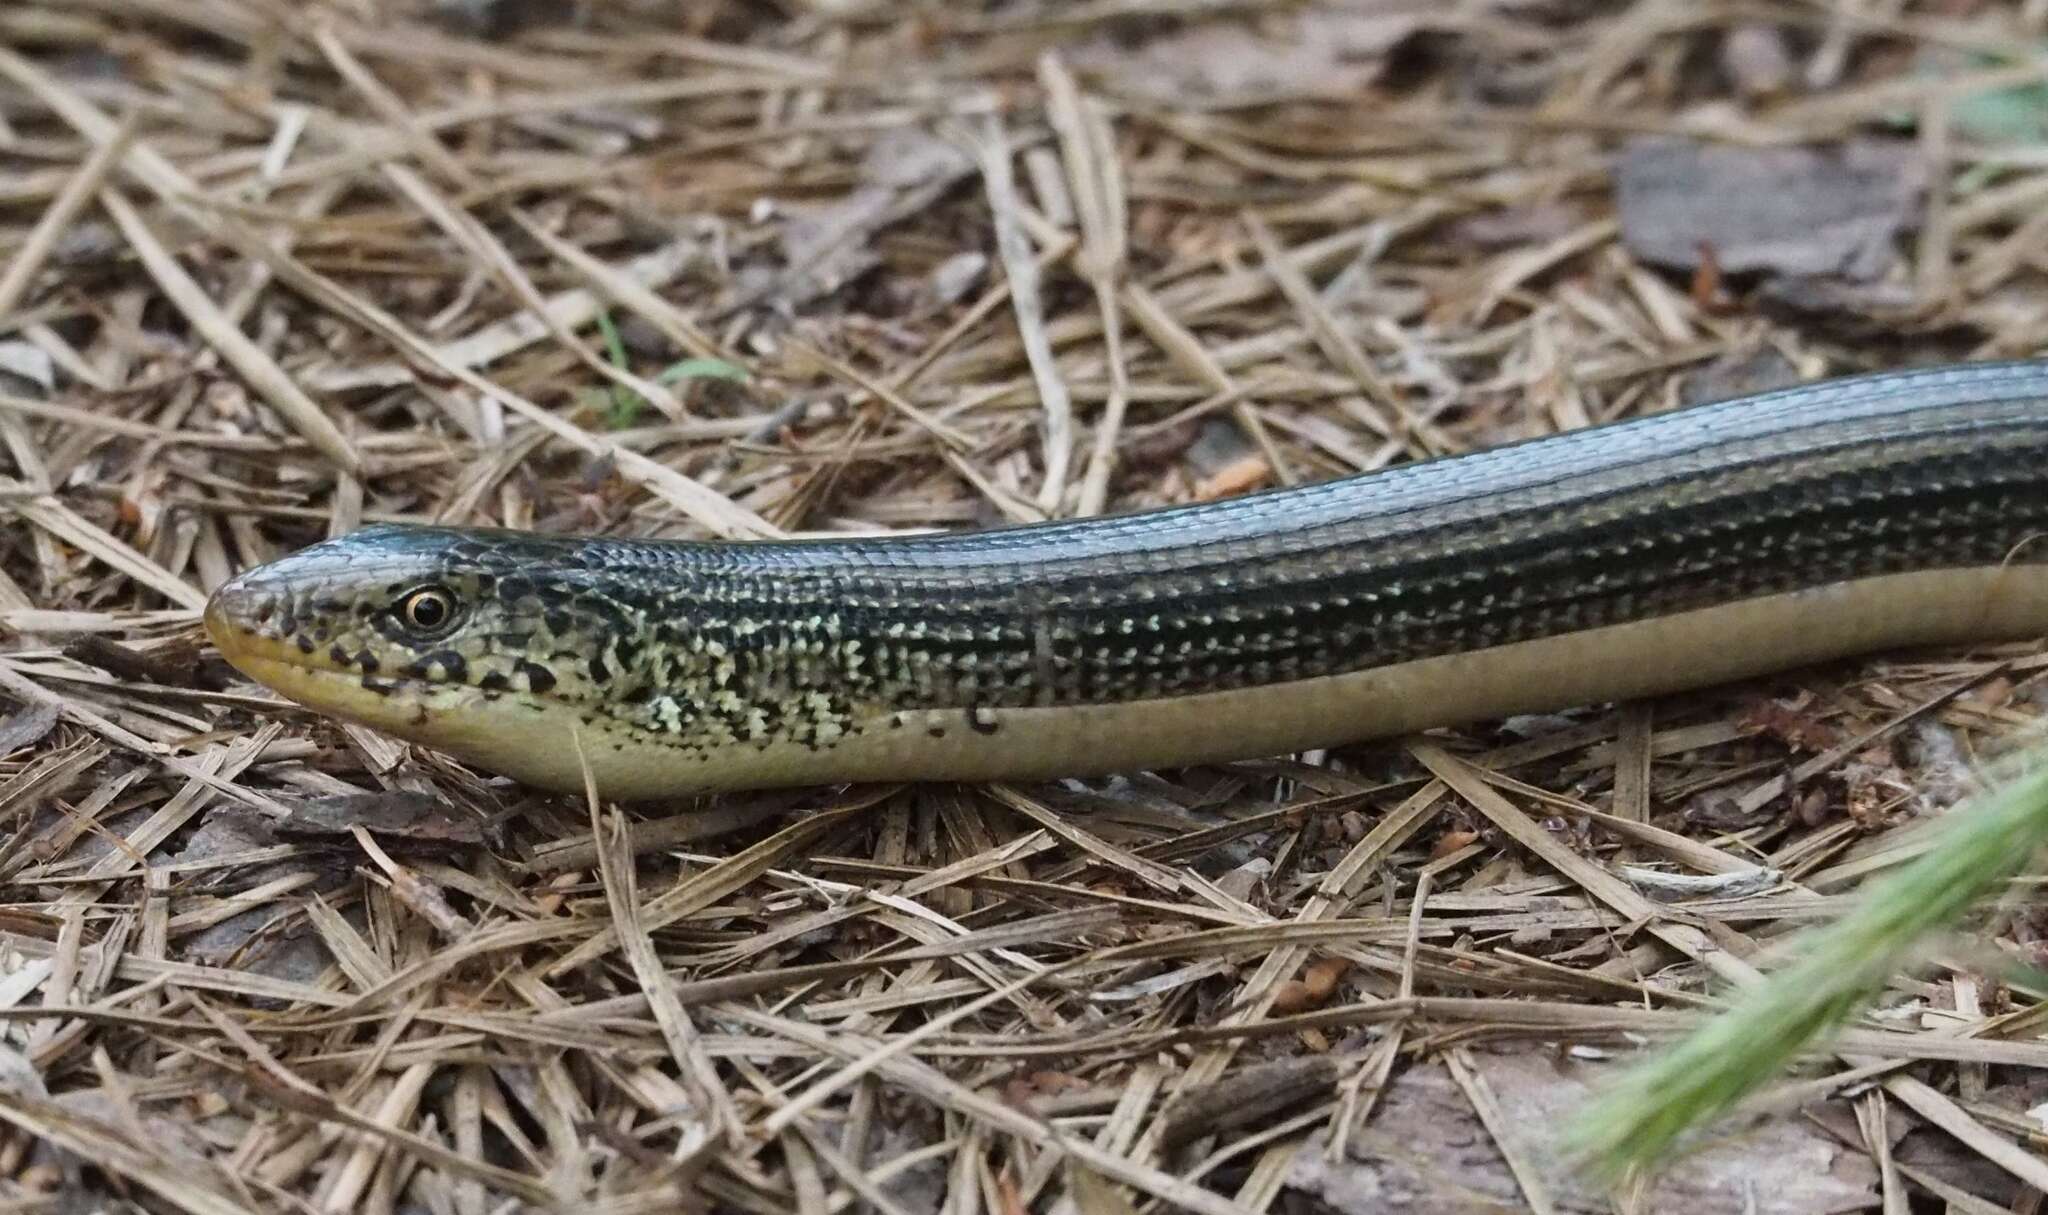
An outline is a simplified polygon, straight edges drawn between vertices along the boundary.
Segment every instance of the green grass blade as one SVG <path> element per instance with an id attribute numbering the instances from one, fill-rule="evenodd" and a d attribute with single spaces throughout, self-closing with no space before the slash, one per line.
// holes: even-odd
<path id="1" fill-rule="evenodd" d="M 1930 849 L 1887 877 L 1871 882 L 1843 917 L 1808 933 L 1794 961 L 1735 999 L 1729 1009 L 1709 1019 L 1687 1037 L 1621 1075 L 1583 1110 L 1567 1132 L 1568 1148 L 1595 1173 L 1612 1178 L 1649 1167 L 1666 1157 L 1688 1132 L 1727 1112 L 1776 1077 L 1800 1053 L 1863 1008 L 1931 933 L 1959 922 L 1982 897 L 2014 874 L 2048 841 L 2048 764 L 2035 763 L 2032 769 L 1950 811 L 1937 825 Z"/>
<path id="2" fill-rule="evenodd" d="M 616 384 L 609 386 L 610 409 L 606 421 L 608 427 L 615 430 L 628 428 L 634 424 L 646 403 L 640 395 Z M 629 357 L 620 334 L 607 311 L 600 311 L 595 317 L 610 364 L 622 370 L 629 370 Z"/>
<path id="3" fill-rule="evenodd" d="M 672 384 L 682 380 L 708 378 L 744 382 L 748 379 L 748 372 L 744 368 L 723 360 L 711 358 L 690 358 L 678 362 L 663 370 L 657 378 L 663 384 Z"/>

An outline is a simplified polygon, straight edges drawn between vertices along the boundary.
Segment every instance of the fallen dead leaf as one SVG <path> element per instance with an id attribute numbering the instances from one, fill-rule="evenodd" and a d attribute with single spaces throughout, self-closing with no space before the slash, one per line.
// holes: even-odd
<path id="1" fill-rule="evenodd" d="M 1194 495 L 1197 500 L 1208 501 L 1246 493 L 1267 483 L 1272 473 L 1271 466 L 1261 454 L 1252 453 L 1241 457 L 1200 481 L 1195 488 Z"/>
<path id="2" fill-rule="evenodd" d="M 1686 405 L 1702 404 L 1792 386 L 1800 381 L 1797 368 L 1775 347 L 1767 345 L 1720 356 L 1687 374 L 1680 385 L 1680 402 Z"/>
<path id="3" fill-rule="evenodd" d="M 1785 704 L 1781 701 L 1760 699 L 1747 707 L 1739 720 L 1744 729 L 1776 740 L 1796 752 L 1823 752 L 1840 742 L 1839 731 L 1804 708 Z"/>
<path id="4" fill-rule="evenodd" d="M 1477 841 L 1480 837 L 1478 832 L 1468 829 L 1454 829 L 1443 833 L 1432 848 L 1430 859 L 1437 860 L 1450 855 Z"/>
<path id="5" fill-rule="evenodd" d="M 1304 967 L 1300 978 L 1286 981 L 1278 986 L 1273 1002 L 1273 1012 L 1283 1015 L 1323 1006 L 1336 991 L 1338 984 L 1351 967 L 1350 960 L 1333 956 L 1314 960 Z"/>
<path id="6" fill-rule="evenodd" d="M 1625 245 L 1644 261 L 1690 273 L 1701 264 L 1704 245 L 1725 275 L 1757 272 L 1869 282 L 1880 278 L 1899 260 L 1893 241 L 1916 222 L 1926 181 L 1925 165 L 1914 146 L 1863 139 L 1823 148 L 1746 148 L 1660 138 L 1634 140 L 1624 151 L 1616 171 L 1616 199 Z"/>
<path id="7" fill-rule="evenodd" d="M 56 704 L 38 702 L 0 720 L 0 756 L 5 756 L 14 751 L 34 745 L 48 735 L 60 720 L 61 710 Z"/>

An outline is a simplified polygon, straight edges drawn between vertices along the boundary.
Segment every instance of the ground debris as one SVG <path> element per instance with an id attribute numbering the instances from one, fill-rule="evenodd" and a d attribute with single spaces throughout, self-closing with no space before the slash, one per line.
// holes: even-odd
<path id="1" fill-rule="evenodd" d="M 290 816 L 270 824 L 271 833 L 280 841 L 351 848 L 354 832 L 360 828 L 396 847 L 438 854 L 454 854 L 482 846 L 498 846 L 504 838 L 496 826 L 436 795 L 399 791 L 347 794 L 288 802 Z"/>
<path id="2" fill-rule="evenodd" d="M 0 719 L 0 757 L 39 742 L 53 730 L 61 718 L 61 710 L 55 704 L 33 704 Z"/>
<path id="3" fill-rule="evenodd" d="M 1529 1136 L 1561 1126 L 1590 1077 L 1727 990 L 1715 965 L 1760 958 L 1896 860 L 1911 823 L 1940 813 L 2048 710 L 2040 645 L 1875 656 L 1633 706 L 1589 705 L 1303 755 L 1018 787 L 876 785 L 678 798 L 613 816 L 306 713 L 221 672 L 198 627 L 206 592 L 243 568 L 372 521 L 678 537 L 915 533 L 1247 494 L 1852 371 L 2048 347 L 2041 115 L 2036 5 L 1823 6 L 1196 0 L 948 5 L 342 0 L 13 0 L 0 6 L 0 968 L 0 1144 L 0 1206 L 229 1211 L 1230 1211 L 1523 1209 L 1516 1178 L 1472 1110 L 1494 1109 L 1514 1160 L 1568 1212 L 1593 1204 Z M 2016 897 L 1938 965 L 1898 978 L 1884 1046 L 1994 1133 L 2032 1142 L 2039 1097 L 2004 1090 L 2047 1053 L 2027 1036 L 2041 993 L 2003 967 L 2048 954 L 2042 915 Z M 1761 1211 L 1872 1206 L 1867 1083 L 1682 1161 L 1646 1210 L 1743 1211 L 1745 1174 Z M 1893 1102 L 1888 1126 L 1911 1202 L 2013 1201 L 2008 1171 Z"/>
<path id="4" fill-rule="evenodd" d="M 871 244 L 880 230 L 918 215 L 940 195 L 972 171 L 972 160 L 957 146 L 912 128 L 886 135 L 871 148 L 861 165 L 862 185 L 837 201 L 821 205 L 787 204 L 779 238 L 784 265 L 765 280 L 774 284 L 768 296 L 784 307 L 797 308 L 840 289 L 881 262 L 881 255 Z"/>
<path id="5" fill-rule="evenodd" d="M 1254 20 L 1201 22 L 1146 40 L 1134 48 L 1125 39 L 1109 38 L 1082 48 L 1075 54 L 1078 67 L 1114 74 L 1117 88 L 1163 99 L 1190 96 L 1241 101 L 1269 95 L 1316 91 L 1351 91 L 1365 88 L 1383 72 L 1386 54 L 1421 28 L 1431 6 L 1406 0 L 1369 4 L 1320 1 Z"/>
<path id="6" fill-rule="evenodd" d="M 171 687 L 201 687 L 214 691 L 224 690 L 228 683 L 225 665 L 202 654 L 199 644 L 194 639 L 179 639 L 182 644 L 164 645 L 148 651 L 139 650 L 97 635 L 87 634 L 64 646 L 64 656 L 132 682 L 149 683 Z"/>
<path id="7" fill-rule="evenodd" d="M 1735 87 L 1744 97 L 1766 98 L 1788 91 L 1793 85 L 1796 70 L 1784 28 L 1760 22 L 1751 22 L 1732 28 L 1723 39 L 1721 49 L 1721 65 Z"/>
<path id="8" fill-rule="evenodd" d="M 1339 1061 L 1324 1054 L 1278 1060 L 1244 1069 L 1225 1080 L 1182 1095 L 1167 1109 L 1160 1134 L 1162 1145 L 1172 1148 L 1197 1137 L 1220 1133 L 1257 1123 L 1321 1092 L 1332 1090 L 1339 1075 Z"/>
<path id="9" fill-rule="evenodd" d="M 1520 1185 L 1459 1086 L 1437 1065 L 1402 1071 L 1385 1092 L 1376 1125 L 1353 1133 L 1345 1159 L 1330 1160 L 1324 1139 L 1313 1136 L 1293 1158 L 1287 1184 L 1341 1215 L 1390 1212 L 1438 1215 L 1485 1210 L 1529 1210 Z M 1868 1159 L 1847 1149 L 1794 1114 L 1778 1115 L 1706 1146 L 1662 1175 L 1644 1197 L 1645 1209 L 1712 1215 L 1824 1215 L 1861 1210 L 1876 1204 L 1877 1172 Z M 1517 1155 L 1534 1165 L 1555 1211 L 1593 1214 L 1611 1211 L 1611 1196 L 1585 1183 L 1565 1162 L 1555 1140 L 1567 1114 L 1590 1090 L 1588 1067 L 1563 1065 L 1547 1053 L 1474 1053 L 1472 1066 L 1485 1080 L 1504 1116 L 1499 1124 Z"/>
<path id="10" fill-rule="evenodd" d="M 1744 148 L 1661 138 L 1634 141 L 1623 151 L 1615 171 L 1616 199 L 1624 241 L 1635 255 L 1655 265 L 1690 271 L 1709 255 L 1724 274 L 1754 273 L 1866 283 L 1882 278 L 1899 261 L 1895 240 L 1918 221 L 1928 173 L 1920 153 L 1910 144 L 1862 140 L 1821 148 Z"/>
<path id="11" fill-rule="evenodd" d="M 1717 401 L 1794 386 L 1801 381 L 1798 371 L 1780 350 L 1770 347 L 1761 347 L 1754 350 L 1723 355 L 1687 374 L 1682 383 L 1680 397 L 1682 404 L 1693 405 Z"/>

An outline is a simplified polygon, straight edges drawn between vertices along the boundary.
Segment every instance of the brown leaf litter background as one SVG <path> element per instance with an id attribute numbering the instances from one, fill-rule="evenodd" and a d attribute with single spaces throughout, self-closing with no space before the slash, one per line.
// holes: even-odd
<path id="1" fill-rule="evenodd" d="M 2048 3 L 1093 0 L 948 4 L 453 0 L 15 0 L 0 11 L 0 1198 L 17 1211 L 881 1212 L 2039 1211 L 2048 1183 L 2042 916 L 2029 881 L 1891 989 L 1849 1034 L 1866 1067 L 1813 1062 L 1643 1193 L 1602 1195 L 1558 1164 L 1554 1132 L 1616 1057 L 1658 1040 L 1910 848 L 1899 832 L 1972 790 L 1981 761 L 2027 736 L 2043 709 L 2041 647 L 1887 656 L 1703 693 L 1268 761 L 1033 787 L 815 789 L 593 815 L 367 733 L 310 719 L 226 672 L 198 637 L 195 608 L 232 571 L 377 519 L 650 535 L 740 537 L 980 526 L 1216 497 L 1313 480 L 1835 373 L 2037 351 L 2048 332 Z"/>

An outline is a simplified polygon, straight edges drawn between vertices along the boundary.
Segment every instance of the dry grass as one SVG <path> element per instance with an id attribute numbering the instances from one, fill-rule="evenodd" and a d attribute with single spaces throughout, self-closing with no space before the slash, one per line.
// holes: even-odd
<path id="1" fill-rule="evenodd" d="M 1768 379 L 2033 350 L 2048 331 L 2040 133 L 2002 144 L 1995 120 L 2039 124 L 2044 4 L 1383 4 L 1374 22 L 1275 3 L 589 5 L 590 13 L 491 35 L 400 0 L 15 0 L 0 19 L 0 1173 L 7 1209 L 897 1212 L 1596 1209 L 1544 1152 L 1545 1110 L 1628 1044 L 1667 1036 L 1860 882 L 1911 855 L 1898 832 L 1971 788 L 1976 763 L 2034 727 L 2048 655 L 2035 646 L 1872 660 L 1709 693 L 1282 760 L 1033 788 L 861 788 L 721 799 L 632 818 L 526 792 L 370 734 L 315 721 L 224 675 L 194 628 L 204 593 L 235 570 L 378 518 L 728 538 L 968 526 L 1231 495 L 1638 413 Z M 1644 1209 L 1804 1211 L 1941 1199 L 1953 1210 L 2036 1210 L 2048 1181 L 2038 1114 L 2041 916 L 2024 881 L 1972 936 L 1889 986 L 1884 1006 L 1782 1092 L 1757 1132 L 1722 1143 Z M 1620 237 L 1611 177 L 1626 141 L 1659 133 L 1756 148 L 1882 136 L 1912 149 L 1932 186 L 1887 277 L 1849 286 L 1651 268 Z"/>

